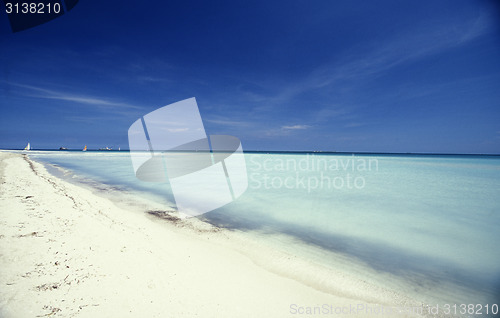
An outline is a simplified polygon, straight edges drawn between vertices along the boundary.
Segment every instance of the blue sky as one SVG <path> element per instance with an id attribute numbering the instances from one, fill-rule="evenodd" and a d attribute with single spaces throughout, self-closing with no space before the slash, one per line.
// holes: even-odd
<path id="1" fill-rule="evenodd" d="M 239 136 L 245 150 L 312 150 L 335 151 L 484 153 L 500 153 L 500 7 L 496 1 L 329 1 L 158 1 L 149 8 L 145 2 L 104 1 L 100 2 L 81 0 L 73 10 L 50 22 L 18 33 L 11 33 L 5 13 L 0 14 L 0 148 L 23 148 L 28 141 L 36 148 L 71 148 L 128 147 L 127 130 L 137 118 L 162 106 L 196 96 L 207 133 Z"/>

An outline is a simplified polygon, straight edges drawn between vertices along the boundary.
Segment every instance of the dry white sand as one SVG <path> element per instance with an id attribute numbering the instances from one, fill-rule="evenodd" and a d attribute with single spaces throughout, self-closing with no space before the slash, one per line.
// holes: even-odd
<path id="1" fill-rule="evenodd" d="M 278 252 L 273 253 L 242 239 L 226 230 L 219 230 L 196 220 L 169 222 L 119 208 L 110 200 L 95 195 L 88 190 L 50 175 L 40 163 L 29 160 L 26 156 L 0 151 L 0 317 L 244 317 L 389 316 L 384 314 L 366 314 L 366 310 L 353 314 L 352 308 L 369 307 L 373 310 L 381 310 L 379 306 L 402 305 L 414 303 L 395 293 L 342 274 L 325 270 L 316 272 L 318 284 L 309 284 L 301 276 L 308 264 Z M 322 306 L 323 314 L 306 314 L 306 310 L 314 310 L 314 306 Z M 280 264 L 294 262 L 285 267 L 292 270 L 279 272 Z M 344 310 L 344 314 L 324 314 L 332 310 Z M 403 313 L 390 316 L 412 317 L 417 315 Z"/>

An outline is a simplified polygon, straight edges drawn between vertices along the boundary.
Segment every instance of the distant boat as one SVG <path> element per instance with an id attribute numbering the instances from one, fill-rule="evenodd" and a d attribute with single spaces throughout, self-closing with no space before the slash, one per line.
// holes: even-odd
<path id="1" fill-rule="evenodd" d="M 112 150 L 112 148 L 106 147 L 104 148 L 99 148 L 100 151 L 108 151 Z"/>
<path id="2" fill-rule="evenodd" d="M 87 145 L 85 145 L 82 151 L 87 151 Z"/>
<path id="3" fill-rule="evenodd" d="M 27 145 L 24 149 L 24 150 L 29 151 L 31 148 L 29 141 Z"/>
<path id="4" fill-rule="evenodd" d="M 69 150 L 65 147 L 60 147 L 59 150 Z"/>

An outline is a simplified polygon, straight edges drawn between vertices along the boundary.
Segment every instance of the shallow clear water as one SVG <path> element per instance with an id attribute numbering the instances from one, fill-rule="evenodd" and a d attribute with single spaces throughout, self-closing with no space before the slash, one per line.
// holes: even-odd
<path id="1" fill-rule="evenodd" d="M 199 217 L 213 224 L 247 232 L 285 250 L 327 265 L 336 266 L 336 254 L 368 267 L 389 285 L 398 285 L 397 280 L 387 281 L 387 277 L 399 278 L 408 284 L 401 289 L 429 295 L 428 299 L 439 296 L 441 301 L 485 303 L 497 300 L 500 292 L 500 158 L 475 156 L 358 155 L 322 154 L 280 154 L 246 153 L 249 189 L 234 202 Z M 148 183 L 135 179 L 128 152 L 39 152 L 30 154 L 33 158 L 68 168 L 78 174 L 106 184 L 135 190 L 169 206 L 175 206 L 169 183 Z"/>

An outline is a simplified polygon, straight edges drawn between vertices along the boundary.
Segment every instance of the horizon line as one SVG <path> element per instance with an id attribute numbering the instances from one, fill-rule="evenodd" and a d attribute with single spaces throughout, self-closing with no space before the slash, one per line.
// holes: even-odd
<path id="1" fill-rule="evenodd" d="M 280 153 L 284 154 L 288 153 L 321 154 L 342 154 L 340 155 L 349 154 L 372 155 L 425 155 L 436 156 L 440 155 L 445 156 L 458 156 L 462 155 L 479 156 L 500 156 L 500 153 L 457 153 L 435 152 L 396 152 L 364 151 L 347 151 L 303 150 L 243 150 L 244 153 Z M 38 149 L 32 149 L 28 151 L 49 151 L 72 152 L 77 152 L 79 151 L 84 152 L 80 149 L 67 149 L 63 150 L 54 148 L 42 148 Z M 87 149 L 87 152 L 130 152 L 130 149 L 112 149 L 108 150 L 92 149 Z M 21 148 L 14 149 L 0 148 L 0 150 L 13 151 L 26 151 Z M 201 152 L 203 151 L 191 150 L 183 150 L 177 152 Z M 223 150 L 218 152 L 224 152 Z"/>

